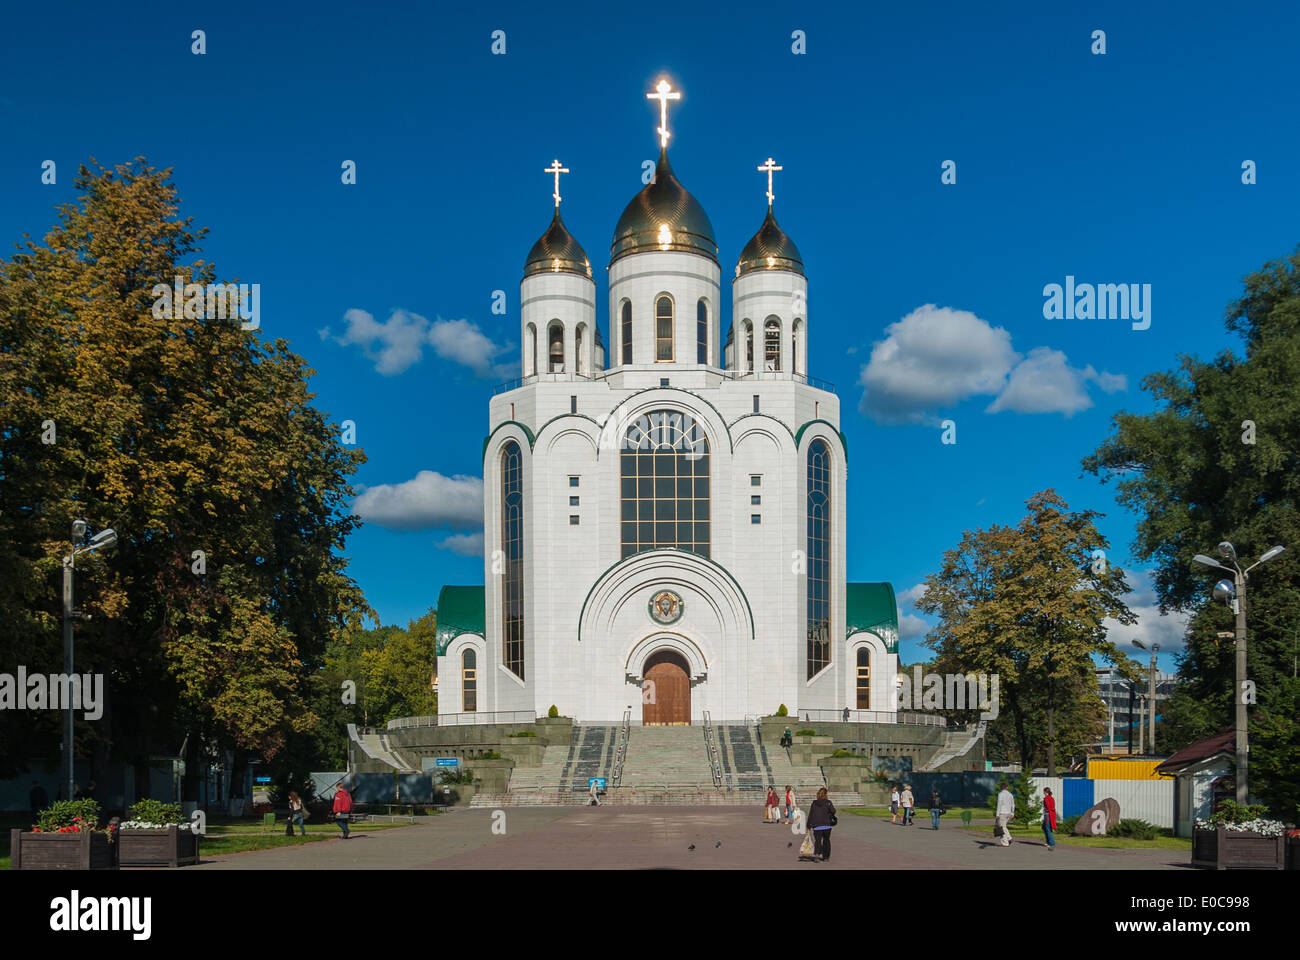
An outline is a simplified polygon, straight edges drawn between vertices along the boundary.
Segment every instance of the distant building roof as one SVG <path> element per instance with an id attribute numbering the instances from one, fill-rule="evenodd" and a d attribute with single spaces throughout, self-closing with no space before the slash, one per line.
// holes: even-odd
<path id="1" fill-rule="evenodd" d="M 1190 745 L 1175 753 L 1156 768 L 1157 773 L 1173 774 L 1188 766 L 1211 758 L 1219 754 L 1235 755 L 1235 728 L 1228 728 L 1211 737 Z"/>
<path id="2" fill-rule="evenodd" d="M 485 591 L 483 586 L 444 586 L 440 591 L 437 606 L 436 655 L 445 655 L 449 643 L 462 634 L 484 635 L 485 625 Z"/>
<path id="3" fill-rule="evenodd" d="M 898 653 L 898 610 L 893 585 L 887 582 L 871 583 L 851 583 L 846 583 L 846 637 L 866 630 L 879 636 L 890 653 Z"/>

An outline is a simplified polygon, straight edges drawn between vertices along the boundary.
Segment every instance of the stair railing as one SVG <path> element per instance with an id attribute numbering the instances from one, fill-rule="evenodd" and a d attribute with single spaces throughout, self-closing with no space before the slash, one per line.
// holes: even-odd
<path id="1" fill-rule="evenodd" d="M 616 750 L 615 761 L 615 767 L 612 779 L 612 786 L 616 788 L 621 787 L 621 783 L 630 734 L 630 709 L 624 712 L 620 729 L 619 740 Z"/>
<path id="2" fill-rule="evenodd" d="M 712 781 L 715 789 L 722 789 L 722 773 L 718 749 L 713 733 L 710 712 L 706 710 L 703 714 L 704 724 L 704 734 L 706 745 L 706 749 L 710 764 Z"/>

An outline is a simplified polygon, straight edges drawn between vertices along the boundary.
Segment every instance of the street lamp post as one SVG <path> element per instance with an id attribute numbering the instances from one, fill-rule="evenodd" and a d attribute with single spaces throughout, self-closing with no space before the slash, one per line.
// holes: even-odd
<path id="1" fill-rule="evenodd" d="M 1157 696 L 1156 687 L 1157 665 L 1157 654 L 1160 647 L 1160 643 L 1155 643 L 1150 647 L 1151 661 L 1148 682 L 1147 704 L 1148 708 L 1149 735 L 1147 739 L 1150 754 L 1155 754 L 1155 723 Z M 1141 650 L 1147 650 L 1146 645 L 1136 639 L 1132 641 L 1133 646 Z"/>
<path id="2" fill-rule="evenodd" d="M 76 616 L 74 609 L 74 586 L 75 560 L 77 556 L 101 549 L 110 549 L 116 545 L 117 535 L 113 529 L 106 529 L 97 534 L 82 546 L 78 547 L 77 543 L 84 540 L 87 528 L 85 520 L 75 520 L 72 525 L 72 552 L 63 558 L 63 623 L 64 673 L 69 679 L 67 689 L 71 690 L 71 680 L 74 670 L 73 620 Z M 67 778 L 66 799 L 73 800 L 75 787 L 74 772 L 75 753 L 74 748 L 74 707 L 69 696 L 65 705 L 64 746 Z"/>
<path id="3" fill-rule="evenodd" d="M 1235 664 L 1236 682 L 1235 686 L 1236 780 L 1236 801 L 1244 806 L 1248 801 L 1248 733 L 1245 688 L 1247 669 L 1246 608 L 1246 588 L 1249 571 L 1282 553 L 1285 548 L 1279 545 L 1269 549 L 1253 564 L 1244 570 L 1239 566 L 1235 549 L 1229 541 L 1220 542 L 1218 549 L 1220 556 L 1231 563 L 1231 568 L 1224 566 L 1209 556 L 1200 553 L 1194 557 L 1194 562 L 1232 574 L 1234 581 L 1220 580 L 1213 589 L 1214 598 L 1228 602 L 1234 611 L 1236 619 L 1235 630 L 1236 649 Z"/>

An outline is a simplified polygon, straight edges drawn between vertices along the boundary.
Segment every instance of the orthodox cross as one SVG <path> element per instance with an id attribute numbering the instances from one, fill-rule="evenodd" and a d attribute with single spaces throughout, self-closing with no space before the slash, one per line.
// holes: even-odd
<path id="1" fill-rule="evenodd" d="M 773 202 L 774 198 L 773 189 L 773 172 L 783 170 L 784 167 L 775 165 L 773 158 L 768 157 L 765 165 L 757 167 L 758 172 L 766 172 L 768 176 L 768 183 L 767 196 L 770 206 Z"/>
<path id="2" fill-rule="evenodd" d="M 669 100 L 679 100 L 681 96 L 680 92 L 672 92 L 671 84 L 665 79 L 661 79 L 656 87 L 657 93 L 646 94 L 648 99 L 655 99 L 660 101 L 661 115 L 661 124 L 657 130 L 661 139 L 661 147 L 666 147 L 670 135 L 667 126 L 667 106 Z"/>
<path id="3" fill-rule="evenodd" d="M 561 199 L 559 192 L 559 180 L 560 174 L 570 172 L 568 168 L 562 168 L 557 158 L 550 167 L 544 169 L 544 172 L 553 173 L 555 182 L 554 191 L 553 195 L 557 210 Z"/>

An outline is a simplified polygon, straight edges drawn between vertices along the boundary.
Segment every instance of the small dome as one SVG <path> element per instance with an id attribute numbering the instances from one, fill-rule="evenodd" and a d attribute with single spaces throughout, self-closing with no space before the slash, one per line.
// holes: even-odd
<path id="1" fill-rule="evenodd" d="M 759 230 L 743 249 L 736 270 L 737 277 L 750 272 L 767 269 L 784 269 L 800 274 L 804 274 L 803 263 L 798 249 L 793 241 L 776 222 L 770 203 L 767 215 Z"/>
<path id="2" fill-rule="evenodd" d="M 552 222 L 547 230 L 533 246 L 525 263 L 524 276 L 547 272 L 569 272 L 591 278 L 592 274 L 590 263 L 582 247 L 564 225 L 557 206 Z"/>
<path id="3" fill-rule="evenodd" d="M 670 250 L 697 253 L 718 262 L 718 249 L 710 220 L 699 202 L 685 189 L 672 171 L 665 149 L 661 149 L 653 181 L 645 186 L 628 205 L 618 221 L 611 247 L 611 264 L 624 256 L 642 252 Z"/>

